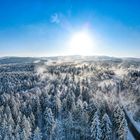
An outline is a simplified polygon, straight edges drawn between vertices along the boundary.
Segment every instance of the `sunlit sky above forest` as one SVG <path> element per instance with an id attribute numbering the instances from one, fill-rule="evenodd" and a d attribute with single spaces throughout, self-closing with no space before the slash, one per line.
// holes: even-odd
<path id="1" fill-rule="evenodd" d="M 123 57 L 140 57 L 140 0 L 0 0 L 0 56 L 38 56 L 81 55 L 101 55 Z"/>

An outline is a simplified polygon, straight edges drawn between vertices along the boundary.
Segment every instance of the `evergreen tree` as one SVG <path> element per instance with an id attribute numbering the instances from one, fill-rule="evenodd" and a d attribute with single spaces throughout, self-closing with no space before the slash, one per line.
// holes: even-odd
<path id="1" fill-rule="evenodd" d="M 70 140 L 70 139 L 74 139 L 74 134 L 73 127 L 74 129 L 73 124 L 73 120 L 72 115 L 69 111 L 68 116 L 68 117 L 63 120 L 63 124 L 65 136 L 65 139 Z"/>
<path id="2" fill-rule="evenodd" d="M 7 132 L 6 134 L 10 140 L 12 140 L 13 136 L 13 131 L 14 133 L 12 126 L 10 125 L 8 125 Z"/>
<path id="3" fill-rule="evenodd" d="M 25 129 L 24 131 L 24 128 L 21 132 L 20 137 L 21 140 L 29 140 L 28 134 L 27 136 Z"/>
<path id="4" fill-rule="evenodd" d="M 16 140 L 20 140 L 21 136 L 21 131 L 22 133 L 21 126 L 20 128 L 19 124 L 17 124 L 15 130 L 15 138 Z"/>
<path id="5" fill-rule="evenodd" d="M 54 97 L 52 94 L 50 99 L 51 101 L 51 107 L 50 105 L 53 115 L 54 113 L 54 117 L 57 118 L 60 112 L 61 104 L 61 102 L 58 96 L 56 94 Z"/>
<path id="6" fill-rule="evenodd" d="M 113 120 L 114 128 L 115 128 L 118 139 L 123 140 L 127 138 L 127 130 L 128 132 L 127 122 L 125 118 L 125 115 L 122 109 L 119 105 L 117 105 L 114 110 L 113 113 Z"/>
<path id="7" fill-rule="evenodd" d="M 42 127 L 42 108 L 44 104 L 42 102 L 42 106 L 41 106 L 39 97 L 38 96 L 33 100 L 32 101 L 33 106 L 32 104 L 33 108 L 33 111 L 30 116 L 31 124 L 32 122 L 33 129 L 35 129 L 35 125 L 38 125 L 36 126 Z M 41 92 L 40 90 L 39 92 Z"/>
<path id="8" fill-rule="evenodd" d="M 102 139 L 105 140 L 112 140 L 112 125 L 108 115 L 105 113 L 102 119 L 102 126 L 101 124 L 102 132 Z"/>
<path id="9" fill-rule="evenodd" d="M 5 119 L 4 117 L 0 125 L 0 134 L 3 139 L 6 135 L 7 131 L 7 123 Z"/>
<path id="10" fill-rule="evenodd" d="M 101 140 L 102 135 L 101 132 L 100 120 L 99 119 L 98 112 L 96 111 L 93 118 L 92 124 L 90 129 L 91 131 L 91 139 L 96 140 Z"/>
<path id="11" fill-rule="evenodd" d="M 12 114 L 9 113 L 7 120 L 8 126 L 9 124 L 12 128 L 13 130 L 15 126 L 15 125 L 14 121 L 12 117 Z"/>
<path id="12" fill-rule="evenodd" d="M 83 134 L 82 131 L 83 127 L 82 129 L 82 120 L 83 122 L 82 118 L 83 110 L 83 105 L 81 100 L 79 99 L 77 102 L 76 108 L 75 109 L 73 113 L 73 117 L 74 129 L 75 134 L 73 135 L 75 136 L 74 139 L 76 140 L 80 140 Z"/>
<path id="13" fill-rule="evenodd" d="M 73 92 L 71 91 L 69 91 L 68 95 L 67 93 L 66 102 L 66 106 L 68 111 L 73 111 L 75 107 L 75 97 Z"/>
<path id="14" fill-rule="evenodd" d="M 92 98 L 91 98 L 87 108 L 87 112 L 89 116 L 89 123 L 91 124 L 93 120 L 92 120 L 94 116 L 94 114 L 97 110 L 96 106 L 95 105 L 94 99 Z"/>
<path id="15" fill-rule="evenodd" d="M 34 132 L 33 136 L 33 140 L 42 140 L 42 134 L 39 128 L 40 127 L 37 127 Z"/>
<path id="16" fill-rule="evenodd" d="M 81 128 L 82 132 L 81 139 L 86 140 L 84 139 L 88 139 L 90 131 L 89 127 L 90 129 L 89 125 L 88 121 L 89 123 L 89 117 L 86 110 L 83 109 L 82 115 L 81 118 L 81 124 L 82 130 Z"/>
<path id="17" fill-rule="evenodd" d="M 127 123 L 125 118 L 123 118 L 121 122 L 120 126 L 117 133 L 118 133 L 118 139 L 121 140 L 127 140 L 127 138 L 128 128 Z"/>
<path id="18" fill-rule="evenodd" d="M 59 120 L 57 119 L 56 121 L 56 125 L 55 126 L 53 139 L 56 140 L 65 140 L 65 132 L 64 127 L 65 129 L 64 125 L 65 121 Z"/>
<path id="19" fill-rule="evenodd" d="M 19 108 L 19 105 L 15 100 L 14 96 L 11 96 L 9 105 L 11 109 L 12 117 L 13 115 L 13 119 L 16 123 L 17 120 Z"/>
<path id="20" fill-rule="evenodd" d="M 31 126 L 29 121 L 28 118 L 25 117 L 25 115 L 23 116 L 23 118 L 22 118 L 22 122 L 21 122 L 21 129 L 22 129 L 21 136 L 23 138 L 25 136 L 25 140 L 28 140 L 31 137 Z M 26 135 L 26 136 L 25 135 Z"/>
<path id="21" fill-rule="evenodd" d="M 6 104 L 5 111 L 6 116 L 7 115 L 11 114 L 11 110 L 8 104 Z"/>
<path id="22" fill-rule="evenodd" d="M 80 95 L 81 91 L 80 86 L 80 82 L 78 82 L 76 86 L 76 88 L 75 92 L 74 92 L 76 97 L 78 97 Z"/>
<path id="23" fill-rule="evenodd" d="M 30 123 L 31 128 L 34 129 L 35 129 L 35 117 L 33 113 L 31 113 L 29 117 Z"/>
<path id="24" fill-rule="evenodd" d="M 46 107 L 46 109 L 44 113 L 44 129 L 46 136 L 47 140 L 51 140 L 53 131 L 54 129 L 55 122 L 54 119 L 52 112 L 50 108 Z"/>

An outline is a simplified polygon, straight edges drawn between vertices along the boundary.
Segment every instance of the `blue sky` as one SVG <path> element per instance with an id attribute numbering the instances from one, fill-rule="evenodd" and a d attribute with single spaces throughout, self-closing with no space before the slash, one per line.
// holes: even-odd
<path id="1" fill-rule="evenodd" d="M 66 44 L 69 39 L 75 33 L 83 29 L 83 28 L 87 28 L 93 36 L 96 41 L 96 49 L 93 49 L 92 55 L 104 55 L 124 57 L 140 57 L 140 4 L 139 0 L 75 0 L 0 0 L 0 56 L 44 56 L 61 55 L 65 55 L 69 54 Z"/>

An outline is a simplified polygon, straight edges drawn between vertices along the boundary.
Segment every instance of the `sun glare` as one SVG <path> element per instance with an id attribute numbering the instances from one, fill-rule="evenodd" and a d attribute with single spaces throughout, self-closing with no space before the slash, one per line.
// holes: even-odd
<path id="1" fill-rule="evenodd" d="M 86 55 L 88 55 L 92 53 L 93 43 L 93 39 L 91 35 L 89 35 L 91 34 L 85 31 L 81 31 L 81 32 L 74 33 L 71 38 L 69 42 L 69 50 L 71 54 Z"/>

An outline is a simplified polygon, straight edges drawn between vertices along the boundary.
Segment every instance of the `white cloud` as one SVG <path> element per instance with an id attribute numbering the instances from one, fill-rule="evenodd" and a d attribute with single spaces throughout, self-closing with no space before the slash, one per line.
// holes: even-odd
<path id="1" fill-rule="evenodd" d="M 54 23 L 59 24 L 60 23 L 60 19 L 58 13 L 54 13 L 51 17 L 51 22 Z"/>

